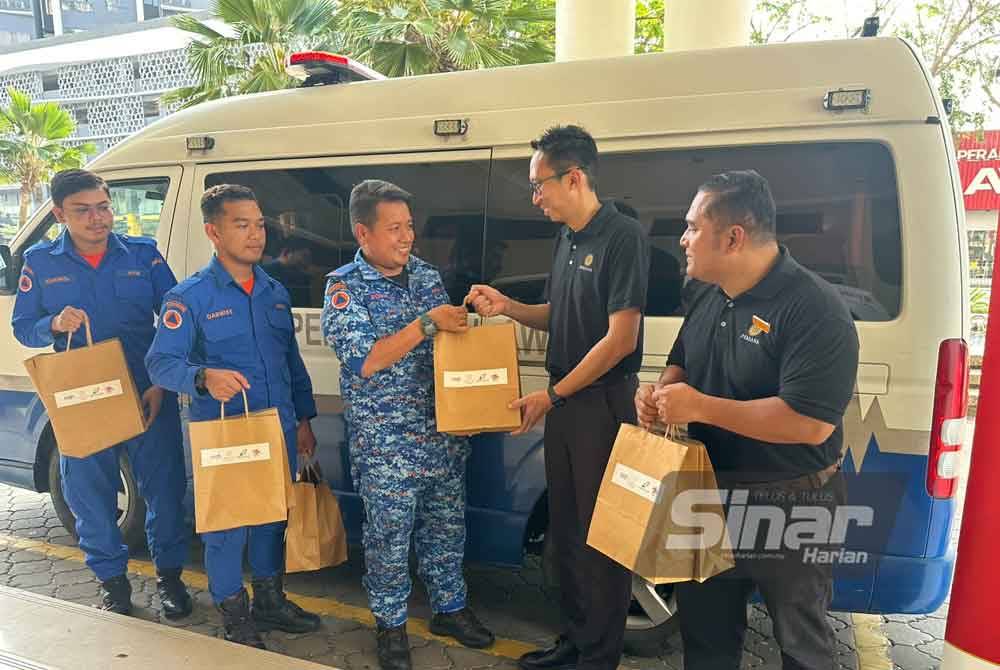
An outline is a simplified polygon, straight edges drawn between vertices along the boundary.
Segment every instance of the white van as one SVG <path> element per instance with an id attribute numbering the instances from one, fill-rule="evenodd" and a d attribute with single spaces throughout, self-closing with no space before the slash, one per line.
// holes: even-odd
<path id="1" fill-rule="evenodd" d="M 847 547 L 865 560 L 838 566 L 835 608 L 854 611 L 923 613 L 937 608 L 948 591 L 953 560 L 948 544 L 967 384 L 965 231 L 950 130 L 929 75 L 910 45 L 898 39 L 872 38 L 627 57 L 311 87 L 207 103 L 163 119 L 106 152 L 90 166 L 110 182 L 121 232 L 154 237 L 179 278 L 207 264 L 211 253 L 198 210 L 204 188 L 229 181 L 254 188 L 269 222 L 268 258 L 277 258 L 286 246 L 306 247 L 310 255 L 284 274 L 294 302 L 299 341 L 314 384 L 321 415 L 315 423 L 327 474 L 341 498 L 349 531 L 359 533 L 360 507 L 352 491 L 339 394 L 338 361 L 322 341 L 319 321 L 325 273 L 351 260 L 355 251 L 346 204 L 352 186 L 364 178 L 387 179 L 416 194 L 417 254 L 440 268 L 452 297 L 459 301 L 471 282 L 489 282 L 524 301 L 539 301 L 557 228 L 531 205 L 528 177 L 529 141 L 553 124 L 580 123 L 596 137 L 601 154 L 598 193 L 634 207 L 654 246 L 642 375 L 652 380 L 662 368 L 681 323 L 684 215 L 700 181 L 722 169 L 755 168 L 770 180 L 777 203 L 779 238 L 796 259 L 837 285 L 856 317 L 862 347 L 856 395 L 847 417 L 846 466 L 853 504 L 872 504 L 887 526 L 852 531 Z M 469 560 L 518 565 L 528 551 L 544 553 L 547 513 L 540 430 L 527 436 L 479 435 L 469 466 Z M 72 520 L 59 491 L 51 430 L 20 362 L 27 354 L 4 327 L 0 333 L 0 480 L 51 493 L 65 522 Z M 8 323 L 22 255 L 28 246 L 59 231 L 46 205 L 2 252 L 7 269 L 1 282 L 0 319 Z M 653 587 L 637 579 L 629 635 L 660 636 L 673 622 L 670 586 Z M 520 329 L 523 390 L 543 389 L 545 334 Z M 122 525 L 133 544 L 142 540 L 142 504 L 127 468 L 123 468 Z"/>

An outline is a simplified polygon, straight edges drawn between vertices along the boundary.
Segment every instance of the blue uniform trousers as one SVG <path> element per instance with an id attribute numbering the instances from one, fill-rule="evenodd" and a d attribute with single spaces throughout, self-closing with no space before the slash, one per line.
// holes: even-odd
<path id="1" fill-rule="evenodd" d="M 366 570 L 363 580 L 374 616 L 382 627 L 397 627 L 407 621 L 407 602 L 411 589 L 408 556 L 412 536 L 418 563 L 418 572 L 428 591 L 433 612 L 453 612 L 465 608 L 467 592 L 462 570 L 466 532 L 465 519 L 465 482 L 466 442 L 440 434 L 403 433 L 392 435 L 359 435 L 352 451 L 352 471 L 355 487 L 364 504 L 363 542 Z"/>
<path id="2" fill-rule="evenodd" d="M 123 452 L 128 456 L 137 483 L 139 494 L 145 499 L 147 510 L 145 525 L 149 549 L 156 567 L 160 570 L 182 568 L 187 558 L 189 534 L 183 507 L 186 478 L 179 414 L 176 395 L 166 391 L 158 417 L 145 433 L 121 444 L 84 458 L 59 456 L 63 494 L 76 519 L 75 529 L 79 538 L 79 546 L 86 554 L 86 563 L 101 581 L 126 573 L 128 551 L 117 524 L 119 492 L 123 486 L 119 472 L 119 459 Z"/>
<path id="3" fill-rule="evenodd" d="M 209 589 L 214 602 L 218 604 L 227 598 L 238 593 L 243 587 L 242 571 L 244 551 L 246 550 L 252 577 L 258 579 L 274 577 L 284 571 L 284 536 L 287 522 L 276 522 L 268 524 L 210 532 L 201 534 L 205 550 L 204 559 L 209 581 Z M 285 439 L 291 478 L 297 469 L 297 433 L 294 429 L 285 433 Z"/>

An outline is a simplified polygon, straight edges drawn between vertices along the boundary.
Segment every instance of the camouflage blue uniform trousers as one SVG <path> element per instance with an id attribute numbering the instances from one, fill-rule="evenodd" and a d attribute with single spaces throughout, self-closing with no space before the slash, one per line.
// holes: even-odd
<path id="1" fill-rule="evenodd" d="M 468 454 L 468 439 L 437 433 L 434 412 L 432 343 L 426 340 L 396 363 L 366 379 L 361 376 L 362 365 L 376 341 L 399 332 L 425 312 L 449 301 L 438 271 L 413 255 L 407 264 L 408 289 L 382 275 L 358 251 L 355 261 L 329 274 L 321 324 L 325 339 L 341 361 L 341 392 L 344 397 L 353 484 L 364 505 L 363 543 L 366 563 L 365 586 L 373 614 L 382 627 L 396 627 L 407 620 L 407 602 L 411 587 L 408 558 L 412 535 L 418 561 L 418 571 L 429 592 L 433 612 L 453 612 L 465 607 L 467 590 L 462 572 L 465 538 L 465 465 Z"/>

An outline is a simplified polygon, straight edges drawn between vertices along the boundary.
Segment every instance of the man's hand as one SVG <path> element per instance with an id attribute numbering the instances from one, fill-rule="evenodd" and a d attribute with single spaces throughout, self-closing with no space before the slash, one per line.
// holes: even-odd
<path id="1" fill-rule="evenodd" d="M 221 402 L 227 402 L 237 394 L 250 388 L 250 384 L 242 374 L 236 371 L 230 370 L 205 368 L 205 388 L 213 398 Z"/>
<path id="2" fill-rule="evenodd" d="M 152 425 L 159 413 L 161 408 L 164 395 L 164 391 L 161 387 L 153 385 L 148 388 L 142 395 L 142 402 L 145 418 L 145 426 L 147 429 Z"/>
<path id="3" fill-rule="evenodd" d="M 521 435 L 531 430 L 544 415 L 553 407 L 547 391 L 543 390 L 539 390 L 510 403 L 509 407 L 513 409 L 522 409 L 522 425 L 516 430 L 511 432 L 511 435 Z"/>
<path id="4" fill-rule="evenodd" d="M 507 314 L 508 309 L 510 305 L 510 299 L 497 290 L 487 285 L 479 285 L 477 284 L 472 286 L 464 301 L 467 304 L 471 304 L 478 314 L 485 318 Z"/>
<path id="5" fill-rule="evenodd" d="M 454 306 L 446 304 L 431 309 L 427 314 L 432 319 L 439 330 L 450 332 L 465 332 L 468 328 L 468 312 L 464 306 Z"/>
<path id="6" fill-rule="evenodd" d="M 644 429 L 649 430 L 658 420 L 658 409 L 653 397 L 654 392 L 658 387 L 652 384 L 639 385 L 635 397 L 635 403 L 639 424 Z"/>
<path id="7" fill-rule="evenodd" d="M 57 316 L 52 319 L 51 326 L 52 333 L 75 333 L 86 320 L 87 316 L 83 310 L 70 306 L 66 306 Z"/>
<path id="8" fill-rule="evenodd" d="M 310 423 L 308 419 L 301 420 L 297 427 L 296 445 L 298 454 L 311 459 L 315 453 L 317 442 Z"/>
<path id="9" fill-rule="evenodd" d="M 660 422 L 668 426 L 702 421 L 702 416 L 701 412 L 704 395 L 685 383 L 673 383 L 653 391 L 652 398 L 655 403 Z"/>

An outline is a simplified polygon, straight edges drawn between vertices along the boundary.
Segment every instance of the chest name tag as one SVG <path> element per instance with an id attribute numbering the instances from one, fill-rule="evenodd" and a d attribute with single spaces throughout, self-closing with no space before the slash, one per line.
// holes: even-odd
<path id="1" fill-rule="evenodd" d="M 201 464 L 202 468 L 270 460 L 270 443 L 255 443 L 228 447 L 201 450 Z"/>
<path id="2" fill-rule="evenodd" d="M 461 388 L 508 385 L 508 373 L 507 368 L 497 368 L 495 369 L 488 369 L 461 371 L 444 371 L 443 375 L 445 388 Z"/>
<path id="3" fill-rule="evenodd" d="M 112 397 L 123 395 L 123 389 L 121 380 L 116 379 L 54 393 L 54 397 L 57 408 L 68 407 Z"/>
<path id="4" fill-rule="evenodd" d="M 660 482 L 653 478 L 641 472 L 621 463 L 617 463 L 612 474 L 612 483 L 640 496 L 655 504 L 659 504 L 660 494 Z"/>

